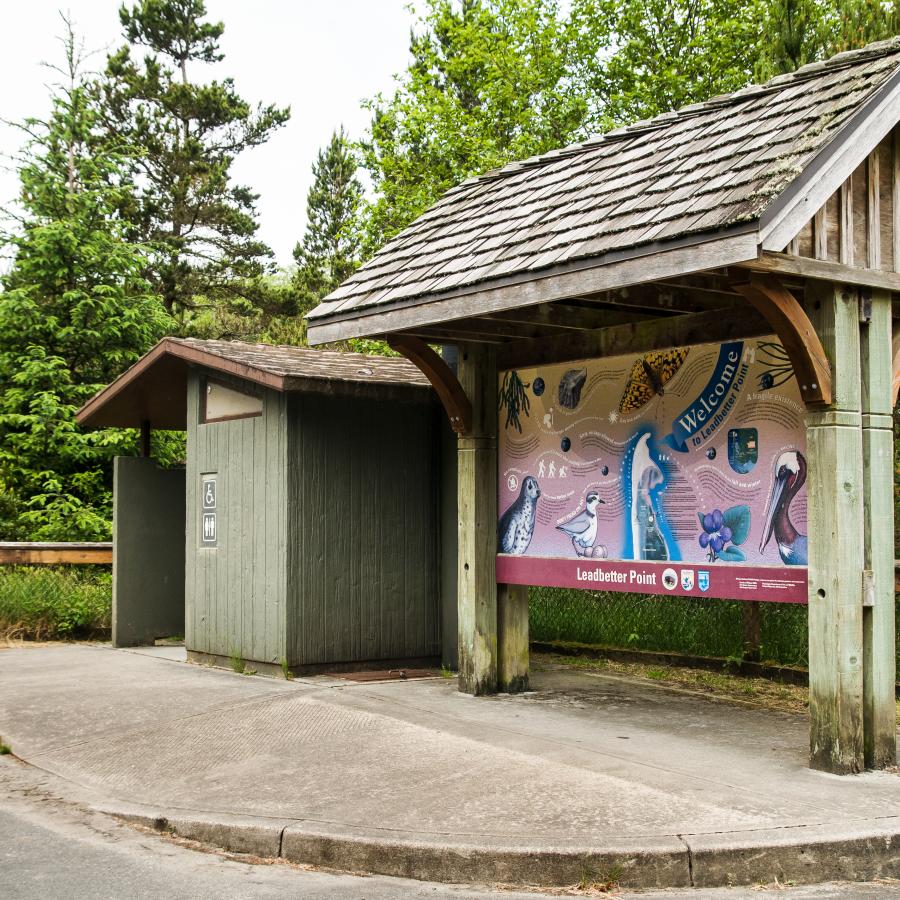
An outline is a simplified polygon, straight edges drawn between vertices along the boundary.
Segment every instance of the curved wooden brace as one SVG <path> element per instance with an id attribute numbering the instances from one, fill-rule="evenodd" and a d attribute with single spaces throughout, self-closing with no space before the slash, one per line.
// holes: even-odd
<path id="1" fill-rule="evenodd" d="M 893 337 L 892 350 L 892 371 L 893 375 L 892 382 L 892 405 L 896 407 L 898 400 L 898 394 L 900 394 L 900 333 L 895 333 Z"/>
<path id="2" fill-rule="evenodd" d="M 733 282 L 732 287 L 746 298 L 767 320 L 785 348 L 796 375 L 802 398 L 807 405 L 830 405 L 833 397 L 831 367 L 819 337 L 814 327 L 799 302 L 776 278 L 766 275 L 752 274 L 747 282 Z"/>
<path id="3" fill-rule="evenodd" d="M 407 335 L 387 335 L 387 343 L 394 350 L 402 355 L 419 368 L 434 388 L 448 416 L 452 428 L 458 435 L 470 435 L 472 430 L 472 406 L 455 374 L 441 357 L 421 339 Z"/>

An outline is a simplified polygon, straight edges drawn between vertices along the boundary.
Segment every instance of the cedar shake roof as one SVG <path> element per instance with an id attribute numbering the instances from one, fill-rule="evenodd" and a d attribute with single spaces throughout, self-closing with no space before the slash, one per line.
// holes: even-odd
<path id="1" fill-rule="evenodd" d="M 138 427 L 147 420 L 153 428 L 182 430 L 186 427 L 187 371 L 193 366 L 251 382 L 281 392 L 309 392 L 347 395 L 374 398 L 413 399 L 431 397 L 430 384 L 422 373 L 406 359 L 233 341 L 168 338 L 163 339 L 141 359 L 84 405 L 75 416 L 79 424 L 86 427 Z"/>
<path id="2" fill-rule="evenodd" d="M 356 353 L 321 350 L 282 345 L 272 345 L 234 341 L 166 338 L 170 344 L 197 351 L 282 380 L 280 385 L 269 385 L 285 391 L 302 389 L 303 383 L 310 379 L 371 384 L 402 384 L 431 388 L 427 378 L 413 365 L 401 357 L 370 356 Z M 207 360 L 212 367 L 216 366 L 215 360 Z"/>
<path id="3" fill-rule="evenodd" d="M 592 260 L 597 264 L 629 254 L 637 248 L 660 247 L 764 227 L 791 198 L 789 188 L 814 163 L 834 154 L 835 137 L 848 134 L 895 85 L 892 77 L 900 64 L 900 39 L 895 38 L 803 67 L 796 72 L 645 121 L 471 179 L 454 188 L 374 256 L 309 314 L 312 340 L 335 339 L 316 329 L 326 323 L 424 303 L 517 280 L 534 279 Z M 374 326 L 357 329 L 360 334 L 375 334 Z M 884 124 L 886 134 L 894 122 Z"/>

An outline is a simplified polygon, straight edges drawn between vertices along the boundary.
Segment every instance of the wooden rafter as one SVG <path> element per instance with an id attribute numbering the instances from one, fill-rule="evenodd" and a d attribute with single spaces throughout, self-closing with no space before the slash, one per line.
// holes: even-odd
<path id="1" fill-rule="evenodd" d="M 598 297 L 614 308 L 659 315 L 668 313 L 673 315 L 733 306 L 736 300 L 734 292 L 711 289 L 703 282 L 691 283 L 685 279 L 664 279 L 648 284 L 639 284 L 616 290 L 606 292 Z"/>
<path id="2" fill-rule="evenodd" d="M 651 317 L 659 314 L 659 310 L 645 311 L 609 309 L 584 301 L 586 305 L 578 306 L 563 302 L 549 303 L 493 314 L 491 318 L 499 321 L 525 323 L 541 326 L 549 334 L 584 330 L 621 324 L 642 317 Z"/>
<path id="3" fill-rule="evenodd" d="M 804 310 L 792 293 L 774 276 L 753 273 L 745 282 L 734 282 L 734 289 L 742 294 L 770 324 L 773 330 L 778 336 L 791 362 L 799 385 L 802 398 L 808 405 L 829 405 L 832 401 L 832 382 L 831 367 L 819 337 Z"/>
<path id="4" fill-rule="evenodd" d="M 498 365 L 500 370 L 606 356 L 640 353 L 677 346 L 687 346 L 761 336 L 772 333 L 772 325 L 760 314 L 744 307 L 722 311 L 716 310 L 648 320 L 599 329 L 589 330 L 567 336 L 509 343 L 498 350 Z"/>
<path id="5" fill-rule="evenodd" d="M 472 428 L 472 405 L 455 374 L 441 357 L 421 339 L 405 334 L 387 336 L 387 342 L 391 348 L 405 357 L 422 371 L 434 388 L 447 414 L 452 428 L 458 435 L 470 435 Z"/>

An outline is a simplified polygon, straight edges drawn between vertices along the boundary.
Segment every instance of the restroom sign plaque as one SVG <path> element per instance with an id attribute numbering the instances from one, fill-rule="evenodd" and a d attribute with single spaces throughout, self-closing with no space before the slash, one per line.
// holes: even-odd
<path id="1" fill-rule="evenodd" d="M 201 482 L 201 518 L 200 525 L 201 545 L 205 547 L 217 547 L 217 478 L 215 474 L 202 475 Z"/>

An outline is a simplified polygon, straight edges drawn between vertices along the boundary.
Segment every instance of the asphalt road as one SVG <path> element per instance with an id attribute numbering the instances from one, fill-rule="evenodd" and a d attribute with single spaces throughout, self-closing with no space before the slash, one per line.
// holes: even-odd
<path id="1" fill-rule="evenodd" d="M 71 796 L 68 783 L 7 757 L 0 763 L 0 896 L 12 900 L 111 900 L 157 898 L 169 900 L 247 898 L 302 898 L 306 900 L 388 900 L 415 898 L 454 900 L 495 897 L 507 900 L 539 900 L 550 895 L 430 884 L 383 877 L 360 877 L 307 869 L 279 862 L 253 862 L 243 858 L 201 850 L 194 845 L 128 826 L 92 811 Z M 852 885 L 848 884 L 693 891 L 676 890 L 603 896 L 625 896 L 640 900 L 819 900 L 830 898 L 900 898 L 900 882 L 889 884 Z"/>

